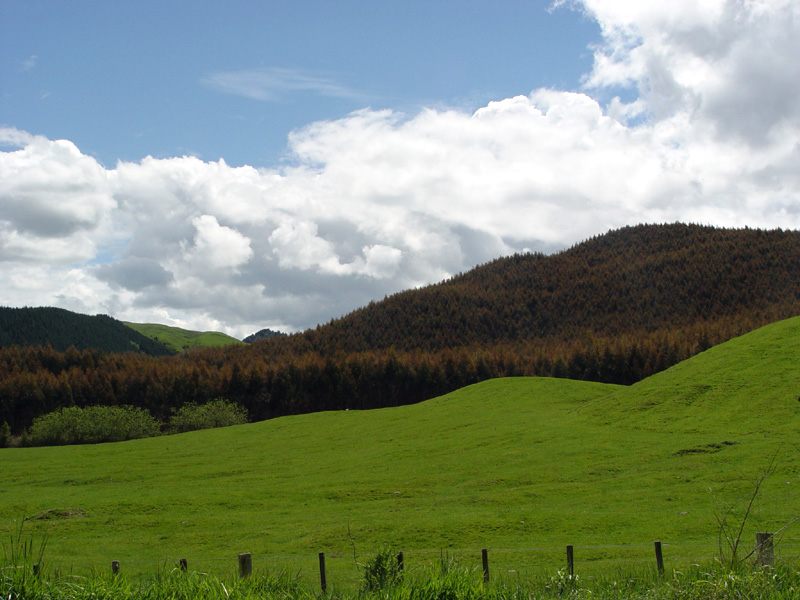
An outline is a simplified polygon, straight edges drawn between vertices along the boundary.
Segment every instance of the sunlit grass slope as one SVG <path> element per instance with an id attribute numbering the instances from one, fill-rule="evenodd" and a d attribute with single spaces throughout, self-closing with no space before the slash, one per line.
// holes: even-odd
<path id="1" fill-rule="evenodd" d="M 386 545 L 404 550 L 409 566 L 437 558 L 441 549 L 479 563 L 480 547 L 489 547 L 496 574 L 561 567 L 564 544 L 575 544 L 579 571 L 651 564 L 652 540 L 663 539 L 668 565 L 711 559 L 716 551 L 715 511 L 743 506 L 760 471 L 775 457 L 775 472 L 766 481 L 743 537 L 749 547 L 756 530 L 777 531 L 800 511 L 800 318 L 771 325 L 712 349 L 632 387 L 542 378 L 518 378 L 487 381 L 421 404 L 390 409 L 309 414 L 236 427 L 107 445 L 0 450 L 0 524 L 9 526 L 28 515 L 30 530 L 47 532 L 50 562 L 79 570 L 119 560 L 131 572 L 144 572 L 186 556 L 193 567 L 225 572 L 234 568 L 236 552 L 251 551 L 258 567 L 299 569 L 309 580 L 315 576 L 316 551 L 326 550 L 333 581 L 354 581 L 353 547 L 361 559 Z M 800 555 L 800 524 L 783 534 L 778 554 L 794 560 Z"/>
<path id="2" fill-rule="evenodd" d="M 198 347 L 214 347 L 230 345 L 238 345 L 244 343 L 237 339 L 220 332 L 203 332 L 193 331 L 161 324 L 124 322 L 127 326 L 150 338 L 160 342 L 172 350 L 179 352 L 189 348 Z"/>

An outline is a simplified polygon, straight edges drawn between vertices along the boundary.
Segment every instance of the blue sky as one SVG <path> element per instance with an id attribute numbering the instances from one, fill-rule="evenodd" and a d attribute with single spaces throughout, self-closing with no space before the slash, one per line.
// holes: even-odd
<path id="1" fill-rule="evenodd" d="M 599 40 L 598 24 L 579 12 L 564 8 L 549 11 L 549 2 L 513 0 L 497 5 L 483 1 L 446 2 L 416 1 L 390 2 L 344 1 L 263 2 L 113 2 L 9 0 L 0 4 L 1 123 L 53 138 L 67 138 L 109 167 L 122 160 L 192 154 L 211 161 L 222 157 L 230 164 L 270 165 L 284 159 L 287 132 L 315 120 L 337 118 L 361 107 L 390 108 L 413 114 L 423 106 L 453 106 L 474 109 L 491 100 L 527 93 L 536 87 L 576 88 L 592 63 L 589 44 Z"/>
<path id="2" fill-rule="evenodd" d="M 105 313 L 130 321 L 165 323 L 244 336 L 265 326 L 291 332 L 320 324 L 394 292 L 435 282 L 498 257 L 526 250 L 552 252 L 618 227 L 640 223 L 684 221 L 731 227 L 800 228 L 800 3 L 795 0 L 564 0 L 556 10 L 544 1 L 308 2 L 112 2 L 0 1 L 0 305 L 52 305 L 86 313 Z"/>

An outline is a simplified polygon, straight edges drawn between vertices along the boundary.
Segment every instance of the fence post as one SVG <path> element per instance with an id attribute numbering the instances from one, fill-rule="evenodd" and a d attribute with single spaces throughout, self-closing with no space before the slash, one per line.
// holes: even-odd
<path id="1" fill-rule="evenodd" d="M 115 575 L 119 574 L 120 568 L 120 563 L 118 560 L 114 560 L 111 562 L 111 566 L 112 574 Z"/>
<path id="2" fill-rule="evenodd" d="M 662 544 L 660 540 L 654 542 L 655 553 L 657 568 L 659 575 L 664 575 L 664 566 L 662 550 Z"/>
<path id="3" fill-rule="evenodd" d="M 568 573 L 570 576 L 574 576 L 574 550 L 573 545 L 567 545 L 566 550 Z"/>
<path id="4" fill-rule="evenodd" d="M 484 582 L 489 582 L 489 569 L 488 550 L 484 548 L 481 552 L 482 557 L 483 577 Z"/>
<path id="5" fill-rule="evenodd" d="M 324 552 L 320 552 L 318 556 L 319 556 L 319 565 L 320 579 L 321 591 L 326 592 L 327 588 L 326 573 L 325 560 L 325 556 Z"/>
<path id="6" fill-rule="evenodd" d="M 397 565 L 399 571 L 403 571 L 404 569 L 404 555 L 402 551 L 400 551 L 397 555 L 396 557 Z"/>
<path id="7" fill-rule="evenodd" d="M 773 532 L 756 532 L 757 563 L 762 566 L 773 566 L 774 562 L 774 553 Z"/>
<path id="8" fill-rule="evenodd" d="M 179 567 L 181 571 L 186 572 L 188 569 L 188 562 L 186 558 L 181 558 L 179 561 Z"/>
<path id="9" fill-rule="evenodd" d="M 241 578 L 249 577 L 252 572 L 252 558 L 250 553 L 241 553 L 238 555 L 239 573 Z"/>

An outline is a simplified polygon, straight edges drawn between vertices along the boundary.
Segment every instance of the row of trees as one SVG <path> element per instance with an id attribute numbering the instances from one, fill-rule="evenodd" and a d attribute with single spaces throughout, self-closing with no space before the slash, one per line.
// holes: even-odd
<path id="1" fill-rule="evenodd" d="M 457 348 L 432 352 L 370 351 L 326 356 L 314 351 L 273 360 L 261 354 L 234 352 L 224 348 L 159 359 L 133 354 L 117 355 L 85 350 L 60 353 L 48 348 L 0 349 L 0 422 L 6 419 L 16 433 L 26 428 L 35 417 L 64 406 L 133 405 L 147 409 L 155 418 L 164 420 L 186 403 L 202 404 L 215 397 L 227 397 L 246 409 L 252 421 L 287 414 L 333 409 L 396 406 L 420 401 L 492 377 L 530 375 L 562 377 L 627 384 L 659 371 L 729 336 L 731 332 L 720 322 L 713 326 L 695 326 L 678 332 L 666 331 L 633 334 L 610 339 L 591 337 L 560 343 L 539 340 Z"/>

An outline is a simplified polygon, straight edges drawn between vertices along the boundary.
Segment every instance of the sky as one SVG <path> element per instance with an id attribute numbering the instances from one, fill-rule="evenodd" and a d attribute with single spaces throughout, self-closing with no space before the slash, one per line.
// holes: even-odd
<path id="1" fill-rule="evenodd" d="M 681 221 L 735 227 L 800 228 L 800 3 L 796 0 L 646 0 L 323 2 L 50 2 L 6 0 L 0 4 L 0 306 L 58 306 L 80 312 L 245 335 L 265 327 L 291 332 L 313 327 L 394 292 L 435 282 L 497 257 L 523 251 L 554 251 L 626 224 Z"/>

